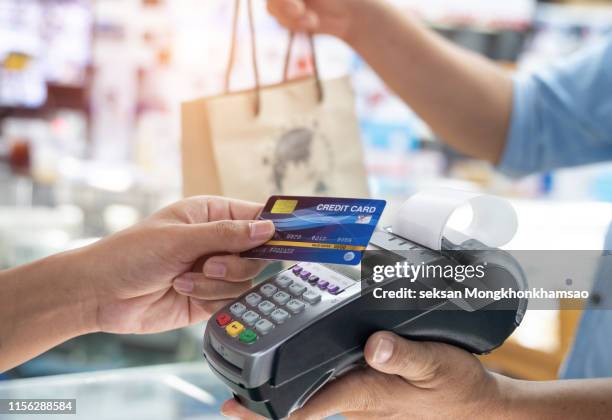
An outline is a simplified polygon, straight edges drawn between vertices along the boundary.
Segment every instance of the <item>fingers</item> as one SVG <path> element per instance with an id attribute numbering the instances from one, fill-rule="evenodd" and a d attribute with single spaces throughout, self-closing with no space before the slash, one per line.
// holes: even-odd
<path id="1" fill-rule="evenodd" d="M 298 18 L 306 12 L 306 8 L 304 2 L 301 0 L 268 0 L 267 4 L 269 12 L 273 15 L 277 17 L 283 17 L 293 19 Z"/>
<path id="2" fill-rule="evenodd" d="M 392 393 L 401 386 L 396 381 L 403 381 L 395 376 L 385 375 L 370 369 L 360 369 L 349 373 L 329 383 L 308 400 L 305 406 L 290 415 L 290 420 L 318 420 L 338 414 L 350 412 L 363 414 L 364 418 L 378 418 L 377 414 L 381 408 L 390 409 L 391 405 L 389 398 L 398 398 Z M 235 400 L 225 401 L 222 407 L 222 413 L 227 416 L 248 420 L 260 420 L 259 416 L 242 406 Z"/>
<path id="3" fill-rule="evenodd" d="M 257 218 L 263 207 L 261 204 L 239 200 L 220 197 L 200 196 L 185 199 L 171 205 L 158 213 L 158 217 L 175 221 L 179 221 L 188 224 L 196 224 L 222 220 L 252 220 Z"/>
<path id="4" fill-rule="evenodd" d="M 471 355 L 454 347 L 436 343 L 410 341 L 389 332 L 380 332 L 371 336 L 366 345 L 364 352 L 367 363 L 373 368 L 383 373 L 399 375 L 414 384 L 421 383 L 424 387 L 448 371 L 447 367 L 455 363 L 463 363 L 457 360 L 457 356 L 463 357 Z"/>
<path id="5" fill-rule="evenodd" d="M 302 408 L 294 413 L 290 416 L 291 420 L 318 420 L 349 411 L 374 411 L 376 402 L 374 396 L 374 391 L 376 379 L 372 375 L 377 375 L 377 372 L 364 370 L 357 370 L 349 373 L 329 383 L 308 400 L 307 404 Z"/>
<path id="6" fill-rule="evenodd" d="M 268 0 L 267 4 L 269 13 L 275 17 L 279 22 L 282 25 L 293 31 L 300 32 L 312 32 L 317 30 L 319 22 L 318 16 L 307 8 L 302 0 Z"/>
<path id="7" fill-rule="evenodd" d="M 190 225 L 179 225 L 175 227 L 175 232 L 180 238 L 175 254 L 186 260 L 194 260 L 203 255 L 218 253 L 239 253 L 256 247 L 268 241 L 274 235 L 274 224 L 270 221 L 226 220 Z"/>
<path id="8" fill-rule="evenodd" d="M 221 197 L 208 197 L 207 201 L 208 213 L 208 217 L 207 221 L 232 220 L 252 220 L 258 217 L 263 207 L 263 204 L 256 203 L 233 199 L 229 199 Z"/>
<path id="9" fill-rule="evenodd" d="M 235 282 L 230 282 L 206 278 L 202 273 L 185 273 L 174 280 L 173 285 L 174 289 L 180 294 L 192 297 L 206 301 L 214 301 L 234 298 L 249 290 L 252 286 L 251 281 Z"/>
<path id="10" fill-rule="evenodd" d="M 223 256 L 217 256 L 209 258 L 205 263 L 203 267 L 204 276 L 213 279 L 231 281 L 243 281 L 255 278 L 269 263 L 262 260 L 252 260 L 241 258 L 236 255 L 225 255 Z"/>
<path id="11" fill-rule="evenodd" d="M 221 413 L 225 416 L 235 418 L 242 420 L 265 420 L 265 418 L 251 411 L 239 404 L 236 400 L 232 399 L 227 401 L 222 405 L 221 409 Z"/>

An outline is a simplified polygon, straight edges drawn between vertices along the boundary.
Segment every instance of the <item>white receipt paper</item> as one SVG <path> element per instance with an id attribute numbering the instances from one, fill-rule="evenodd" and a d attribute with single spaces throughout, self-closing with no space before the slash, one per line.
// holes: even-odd
<path id="1" fill-rule="evenodd" d="M 444 237 L 454 244 L 460 244 L 469 239 L 475 239 L 490 247 L 501 247 L 513 239 L 518 226 L 518 220 L 515 210 L 508 201 L 498 197 L 477 193 L 458 190 L 440 188 L 419 192 L 410 197 L 402 206 L 396 217 L 392 227 L 393 233 L 434 250 L 441 250 Z M 466 205 L 470 205 L 472 212 L 472 220 L 468 227 L 463 231 L 454 230 L 447 226 L 449 220 L 455 211 Z"/>

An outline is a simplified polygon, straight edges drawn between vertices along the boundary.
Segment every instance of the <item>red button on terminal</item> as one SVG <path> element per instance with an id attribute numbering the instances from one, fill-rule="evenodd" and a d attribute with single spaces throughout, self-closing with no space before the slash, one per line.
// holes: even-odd
<path id="1" fill-rule="evenodd" d="M 221 313 L 217 315 L 216 320 L 217 324 L 222 327 L 226 326 L 227 325 L 232 321 L 232 317 L 226 313 Z"/>

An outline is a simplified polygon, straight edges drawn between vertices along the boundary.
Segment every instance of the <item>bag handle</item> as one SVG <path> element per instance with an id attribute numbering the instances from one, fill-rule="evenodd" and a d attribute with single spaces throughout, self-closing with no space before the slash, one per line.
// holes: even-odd
<path id="1" fill-rule="evenodd" d="M 260 110 L 260 89 L 261 91 L 260 83 L 259 70 L 257 61 L 256 38 L 254 20 L 251 0 L 247 0 L 247 10 L 252 53 L 251 55 L 255 86 L 255 114 L 259 116 Z M 238 28 L 241 4 L 241 0 L 235 0 L 234 11 L 232 26 L 232 33 L 229 59 L 225 76 L 225 94 L 230 93 L 231 78 L 235 64 L 237 45 Z"/>
<path id="2" fill-rule="evenodd" d="M 316 83 L 317 93 L 318 97 L 317 98 L 319 103 L 323 101 L 324 96 L 317 59 L 316 50 L 312 33 L 308 33 L 307 38 L 308 38 L 309 46 L 311 51 L 313 70 Z M 283 75 L 283 82 L 289 82 L 289 71 L 291 60 L 291 56 L 295 39 L 295 32 L 291 31 L 289 33 L 288 48 L 285 59 Z"/>
<path id="3" fill-rule="evenodd" d="M 258 116 L 261 110 L 261 87 L 259 69 L 257 59 L 256 33 L 253 13 L 252 0 L 247 0 L 247 10 L 249 26 L 249 31 L 251 43 L 251 58 L 255 84 L 255 115 Z M 232 33 L 229 58 L 225 75 L 224 90 L 226 94 L 230 93 L 231 78 L 235 66 L 237 47 L 238 30 L 241 2 L 241 0 L 234 0 L 234 12 L 232 24 Z M 309 32 L 308 37 L 313 61 L 314 75 L 316 81 L 317 95 L 318 102 L 323 102 L 323 90 L 318 67 L 314 42 L 312 34 Z M 285 61 L 283 75 L 283 82 L 289 81 L 289 69 L 295 36 L 295 32 L 290 32 L 289 37 L 288 48 L 285 57 Z"/>

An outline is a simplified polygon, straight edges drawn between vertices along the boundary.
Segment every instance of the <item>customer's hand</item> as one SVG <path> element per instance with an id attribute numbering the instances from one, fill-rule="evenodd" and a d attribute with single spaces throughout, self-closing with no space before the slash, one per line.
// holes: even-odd
<path id="1" fill-rule="evenodd" d="M 391 333 L 381 332 L 375 334 L 369 339 L 365 349 L 366 360 L 370 367 L 354 371 L 330 383 L 312 397 L 304 407 L 292 414 L 291 419 L 319 419 L 341 413 L 350 419 L 444 419 L 494 418 L 503 416 L 503 388 L 506 378 L 489 373 L 474 356 L 458 348 L 440 343 L 412 342 Z M 242 419 L 253 420 L 261 418 L 240 405 L 233 399 L 225 403 L 222 410 L 225 415 Z"/>
<path id="2" fill-rule="evenodd" d="M 320 32 L 336 36 L 345 39 L 348 37 L 352 23 L 352 15 L 356 8 L 361 8 L 366 6 L 371 3 L 379 0 L 268 0 L 268 10 L 282 25 L 296 32 Z"/>
<path id="3" fill-rule="evenodd" d="M 170 206 L 133 227 L 76 252 L 78 257 L 73 259 L 86 269 L 87 284 L 96 301 L 95 330 L 117 333 L 151 333 L 183 327 L 207 319 L 210 314 L 250 287 L 250 280 L 264 268 L 264 262 L 241 259 L 236 254 L 262 244 L 272 237 L 275 228 L 270 221 L 254 221 L 262 207 L 258 204 L 220 198 L 197 197 L 188 199 Z"/>

